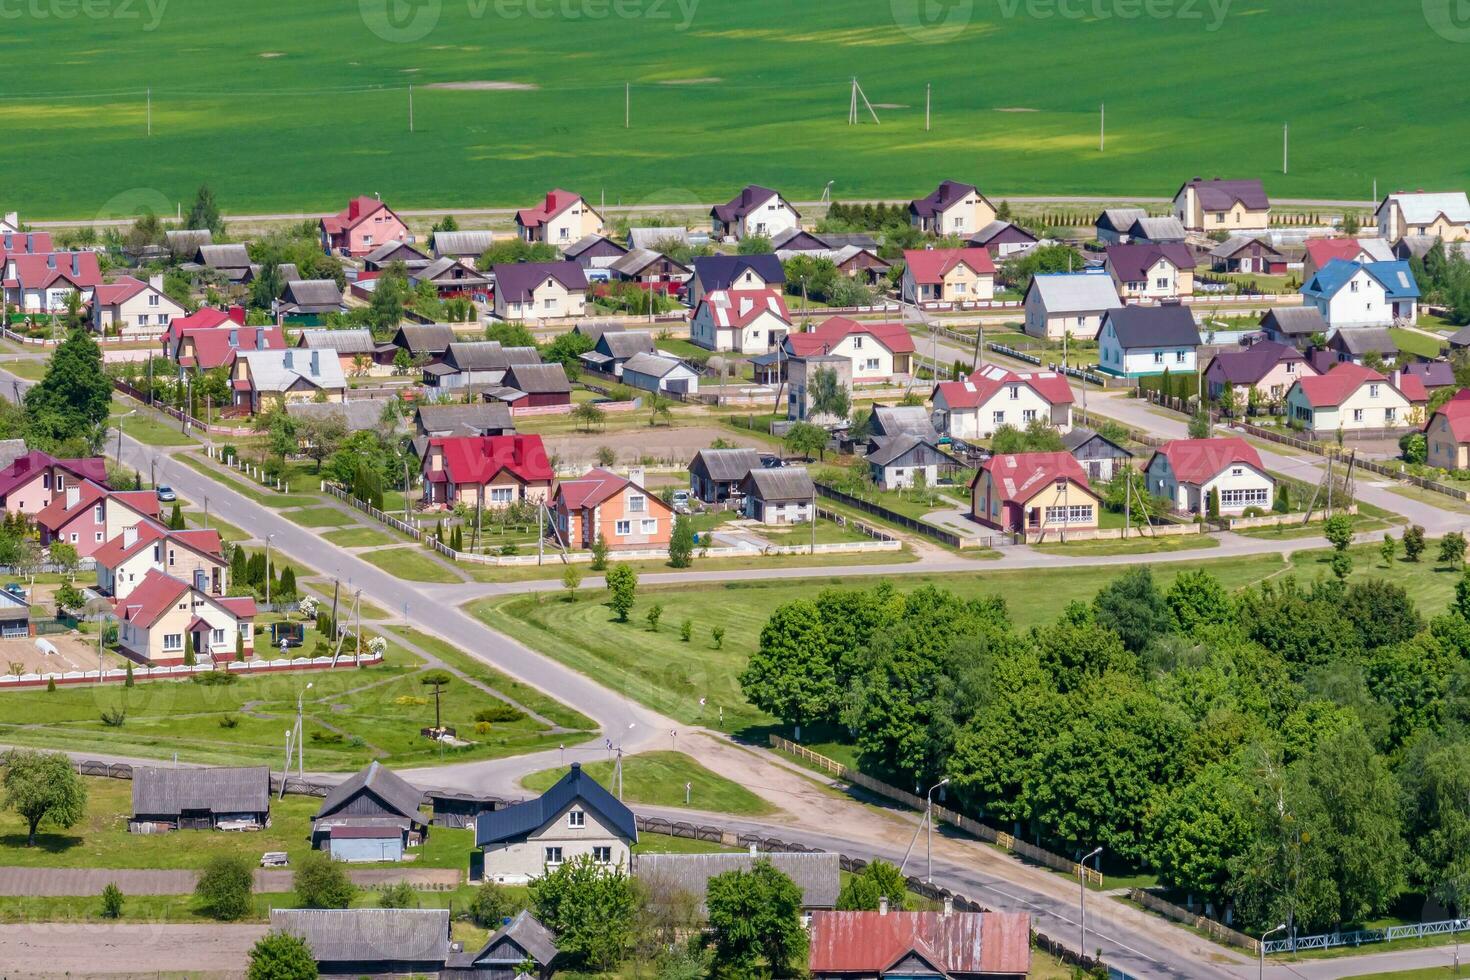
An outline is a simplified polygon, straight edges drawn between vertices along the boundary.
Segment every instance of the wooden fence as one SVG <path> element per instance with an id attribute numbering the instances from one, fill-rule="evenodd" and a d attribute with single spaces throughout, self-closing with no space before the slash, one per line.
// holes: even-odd
<path id="1" fill-rule="evenodd" d="M 1214 920 L 1169 902 L 1145 890 L 1133 888 L 1128 891 L 1128 898 L 1148 910 L 1201 931 L 1214 941 L 1246 950 L 1255 956 L 1260 954 L 1260 941 L 1230 928 Z"/>
<path id="2" fill-rule="evenodd" d="M 1101 873 L 1062 856 L 1028 843 L 943 806 L 935 805 L 932 810 L 935 819 L 944 821 L 984 841 L 995 844 L 1032 862 L 1064 872 L 1074 877 L 1084 875 L 1088 883 L 1101 887 L 1104 881 Z M 889 785 L 837 761 L 821 755 L 773 733 L 770 738 L 771 747 L 802 759 L 846 781 L 876 794 L 922 811 L 929 805 L 925 798 Z"/>
<path id="3" fill-rule="evenodd" d="M 1011 536 L 1000 534 L 965 537 L 851 495 L 820 482 L 815 482 L 815 487 L 820 495 L 877 517 L 888 522 L 957 549 L 967 547 L 1003 547 L 1016 543 Z M 960 506 L 960 501 L 956 500 L 954 506 Z"/>

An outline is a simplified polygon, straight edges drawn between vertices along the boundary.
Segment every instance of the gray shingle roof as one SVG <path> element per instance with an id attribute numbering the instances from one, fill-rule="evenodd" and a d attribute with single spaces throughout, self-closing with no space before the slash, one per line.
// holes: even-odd
<path id="1" fill-rule="evenodd" d="M 917 451 L 919 458 L 914 462 L 925 465 L 931 460 L 940 463 L 958 463 L 940 449 L 936 439 L 924 438 L 909 434 L 902 434 L 897 436 L 876 438 L 872 441 L 870 451 L 865 458 L 870 464 L 886 467 Z"/>
<path id="2" fill-rule="evenodd" d="M 508 370 L 504 380 L 506 385 L 515 389 L 529 394 L 570 392 L 571 387 L 562 364 L 557 362 L 546 364 L 513 364 Z"/>
<path id="3" fill-rule="evenodd" d="M 200 245 L 198 252 L 199 261 L 212 268 L 223 268 L 236 269 L 247 268 L 252 264 L 245 244 Z"/>
<path id="4" fill-rule="evenodd" d="M 1185 241 L 1187 235 L 1182 223 L 1178 218 L 1171 216 L 1141 217 L 1128 229 L 1128 233 L 1133 239 L 1157 242 Z"/>
<path id="5" fill-rule="evenodd" d="M 684 245 L 690 245 L 690 236 L 687 228 L 679 227 L 659 227 L 643 228 L 629 228 L 629 247 L 655 250 L 655 244 L 667 240 L 672 240 Z"/>
<path id="6" fill-rule="evenodd" d="M 132 793 L 134 815 L 177 816 L 184 810 L 207 810 L 216 813 L 257 813 L 270 811 L 270 773 L 267 767 L 230 768 L 183 768 L 135 767 L 133 772 Z"/>
<path id="7" fill-rule="evenodd" d="M 297 346 L 302 348 L 331 349 L 340 354 L 374 354 L 377 347 L 370 330 L 364 328 L 332 329 L 323 328 L 301 330 Z"/>
<path id="8" fill-rule="evenodd" d="M 476 846 L 501 843 L 525 838 L 529 834 L 543 827 L 574 803 L 579 803 L 599 816 L 603 826 L 627 840 L 637 842 L 637 828 L 633 813 L 583 770 L 579 763 L 573 763 L 569 772 L 538 798 L 479 815 L 476 822 Z"/>
<path id="9" fill-rule="evenodd" d="M 744 482 L 747 493 L 752 493 L 765 502 L 789 501 L 811 501 L 815 492 L 814 484 L 805 467 L 754 468 L 748 473 Z"/>
<path id="10" fill-rule="evenodd" d="M 1119 233 L 1126 234 L 1135 221 L 1148 216 L 1146 210 L 1141 208 L 1107 208 L 1101 213 L 1095 223 L 1098 226 L 1105 226 Z"/>
<path id="11" fill-rule="evenodd" d="M 374 760 L 369 766 L 349 777 L 330 791 L 324 799 L 317 818 L 330 815 L 363 790 L 370 792 L 385 804 L 389 810 L 415 821 L 423 821 L 418 809 L 424 798 L 423 792 L 410 785 L 401 777 Z"/>
<path id="12" fill-rule="evenodd" d="M 508 940 L 524 951 L 544 967 L 554 960 L 558 953 L 554 934 L 548 929 L 528 910 L 522 910 L 513 920 L 489 936 L 486 942 L 477 953 L 451 957 L 451 968 L 466 969 L 476 966 L 486 967 L 496 963 L 508 963 L 503 954 L 491 958 L 490 952 Z M 518 966 L 520 961 L 510 965 Z"/>
<path id="13" fill-rule="evenodd" d="M 478 403 L 480 404 L 423 405 L 418 408 L 417 423 L 419 428 L 430 435 L 474 435 L 513 431 L 514 424 L 509 408 L 501 403 Z"/>
<path id="14" fill-rule="evenodd" d="M 395 344 L 403 347 L 413 354 L 425 353 L 438 354 L 443 353 L 456 338 L 452 325 L 436 323 L 434 324 L 404 324 L 400 326 L 394 340 Z"/>
<path id="15" fill-rule="evenodd" d="M 604 333 L 597 343 L 597 349 L 614 358 L 628 358 L 639 353 L 651 353 L 656 350 L 653 335 L 645 331 L 627 331 L 623 332 Z"/>
<path id="16" fill-rule="evenodd" d="M 625 376 L 628 372 L 655 378 L 663 378 L 684 364 L 677 358 L 663 356 L 652 353 L 640 352 L 629 358 L 624 365 Z"/>
<path id="17" fill-rule="evenodd" d="M 1340 349 L 1354 356 L 1360 356 L 1370 352 L 1376 352 L 1382 354 L 1396 354 L 1400 349 L 1388 328 L 1367 327 L 1361 328 L 1341 329 L 1335 332 L 1329 342 L 1329 346 Z"/>
<path id="18" fill-rule="evenodd" d="M 1110 321 L 1115 331 L 1120 345 L 1124 348 L 1163 346 L 1196 347 L 1200 342 L 1199 333 L 1191 312 L 1186 306 L 1169 304 L 1153 307 L 1130 306 L 1108 311 L 1099 332 L 1100 337 Z"/>
<path id="19" fill-rule="evenodd" d="M 505 370 L 511 363 L 506 350 L 498 341 L 479 341 L 477 342 L 455 342 L 450 344 L 445 355 L 445 364 L 463 371 L 486 371 Z"/>
<path id="20" fill-rule="evenodd" d="M 293 280 L 286 283 L 283 300 L 302 309 L 318 312 L 339 309 L 343 304 L 341 290 L 334 280 Z"/>
<path id="21" fill-rule="evenodd" d="M 872 413 L 872 424 L 875 432 L 882 435 L 893 436 L 905 434 L 937 441 L 939 436 L 933 425 L 929 410 L 921 406 L 876 406 Z"/>
<path id="22" fill-rule="evenodd" d="M 249 365 L 251 381 L 257 391 L 286 391 L 302 380 L 316 387 L 326 390 L 345 389 L 346 385 L 339 358 L 332 352 L 288 348 L 284 350 L 239 351 L 237 358 L 242 359 Z"/>
<path id="23" fill-rule="evenodd" d="M 436 232 L 433 239 L 433 249 L 436 255 L 441 256 L 478 257 L 492 246 L 494 238 L 493 232 L 486 230 L 481 231 L 472 231 Z"/>
<path id="24" fill-rule="evenodd" d="M 803 908 L 834 908 L 840 891 L 840 855 L 832 852 L 802 853 L 776 853 L 753 855 L 746 853 L 644 854 L 636 856 L 634 869 L 636 877 L 654 887 L 654 895 L 659 894 L 657 885 L 676 889 L 697 898 L 703 908 L 709 878 L 735 870 L 748 870 L 760 859 L 768 860 L 780 871 L 792 879 L 802 891 Z"/>
<path id="25" fill-rule="evenodd" d="M 1099 439 L 1118 450 L 1119 453 L 1126 457 L 1132 457 L 1132 452 L 1093 430 L 1085 427 L 1074 427 L 1061 436 L 1063 448 L 1070 453 L 1074 453 L 1081 447 L 1095 438 Z"/>
<path id="26" fill-rule="evenodd" d="M 306 940 L 318 962 L 444 962 L 449 957 L 449 913 L 447 909 L 273 909 L 271 913 L 271 926 L 274 931 L 297 935 Z"/>
<path id="27" fill-rule="evenodd" d="M 1282 334 L 1293 336 L 1306 336 L 1320 332 L 1325 334 L 1329 328 L 1320 311 L 1314 307 L 1293 307 L 1272 309 L 1261 319 L 1261 326 L 1265 328 L 1269 327 Z"/>
<path id="28" fill-rule="evenodd" d="M 332 416 L 339 416 L 349 433 L 364 431 L 387 431 L 390 427 L 383 422 L 384 407 L 394 400 L 387 398 L 369 398 L 337 403 L 321 403 L 302 401 L 293 401 L 286 404 L 287 414 L 293 418 L 320 419 Z"/>
<path id="29" fill-rule="evenodd" d="M 715 449 L 711 448 L 700 450 L 690 464 L 691 471 L 702 460 L 703 468 L 711 480 L 722 481 L 733 481 L 740 480 L 753 469 L 760 468 L 760 457 L 756 450 L 748 448 L 727 448 Z"/>
<path id="30" fill-rule="evenodd" d="M 1079 273 L 1039 274 L 1034 276 L 1028 291 L 1035 290 L 1048 314 L 1094 313 L 1119 308 L 1122 304 L 1111 277 L 1104 273 Z"/>

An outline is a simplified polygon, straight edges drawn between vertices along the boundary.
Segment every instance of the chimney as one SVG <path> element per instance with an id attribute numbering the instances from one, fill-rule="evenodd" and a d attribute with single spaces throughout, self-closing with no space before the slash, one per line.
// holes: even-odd
<path id="1" fill-rule="evenodd" d="M 549 214 L 555 206 L 555 198 L 553 192 L 548 192 L 545 199 L 545 209 Z"/>
<path id="2" fill-rule="evenodd" d="M 164 281 L 164 276 L 161 274 L 150 276 L 148 281 L 151 288 L 162 292 Z"/>
<path id="3" fill-rule="evenodd" d="M 137 530 L 136 526 L 128 527 L 123 530 L 123 541 L 124 547 L 131 547 L 137 542 Z"/>
<path id="4" fill-rule="evenodd" d="M 1389 377 L 1391 385 L 1396 389 L 1400 387 L 1400 382 L 1402 371 L 1396 367 L 1391 373 Z"/>
<path id="5" fill-rule="evenodd" d="M 884 895 L 879 898 L 878 914 L 881 916 L 887 916 L 889 909 L 889 901 L 888 896 Z"/>
<path id="6" fill-rule="evenodd" d="M 943 901 L 943 914 L 946 918 L 953 914 L 953 900 L 951 896 L 946 896 Z"/>
<path id="7" fill-rule="evenodd" d="M 641 487 L 645 484 L 645 469 L 641 466 L 636 467 L 630 467 L 628 476 L 629 482 Z"/>
<path id="8" fill-rule="evenodd" d="M 756 857 L 758 854 L 758 844 L 754 843 L 751 843 L 748 848 L 748 852 L 751 857 Z"/>
<path id="9" fill-rule="evenodd" d="M 69 509 L 76 506 L 79 502 L 79 498 L 80 486 L 71 486 L 66 489 L 66 507 Z"/>
<path id="10" fill-rule="evenodd" d="M 246 312 L 244 308 L 238 305 L 232 305 L 226 311 L 227 318 L 236 324 L 243 326 L 246 322 Z"/>

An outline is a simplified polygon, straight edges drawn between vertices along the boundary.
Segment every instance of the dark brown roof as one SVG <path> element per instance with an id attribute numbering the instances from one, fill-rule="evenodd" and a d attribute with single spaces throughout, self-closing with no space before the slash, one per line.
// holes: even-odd
<path id="1" fill-rule="evenodd" d="M 1249 210 L 1263 210 L 1269 208 L 1269 200 L 1262 183 L 1259 179 L 1238 180 L 1204 179 L 1197 177 L 1181 186 L 1180 192 L 1191 186 L 1195 187 L 1202 209 L 1209 211 L 1227 211 L 1238 202 Z"/>

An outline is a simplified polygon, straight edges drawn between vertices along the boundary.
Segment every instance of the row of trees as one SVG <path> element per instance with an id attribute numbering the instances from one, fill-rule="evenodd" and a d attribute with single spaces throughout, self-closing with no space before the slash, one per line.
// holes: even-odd
<path id="1" fill-rule="evenodd" d="M 1053 624 L 1017 630 L 1000 597 L 965 598 L 929 587 L 902 596 L 886 585 L 870 590 L 833 589 L 774 611 L 740 680 L 751 702 L 790 724 L 824 723 L 845 730 L 855 740 L 863 768 L 905 785 L 926 786 L 948 777 L 963 809 L 1065 853 L 1077 854 L 1101 844 L 1118 867 L 1151 868 L 1179 895 L 1231 910 L 1252 929 L 1288 920 L 1305 929 L 1361 922 L 1383 911 L 1407 887 L 1464 910 L 1470 898 L 1470 582 L 1462 583 L 1455 608 L 1426 622 L 1402 588 L 1376 577 L 1350 584 L 1332 577 L 1305 587 L 1289 577 L 1232 595 L 1208 572 L 1185 571 L 1163 590 L 1146 567 L 1115 578 L 1088 603 L 1074 601 Z"/>

